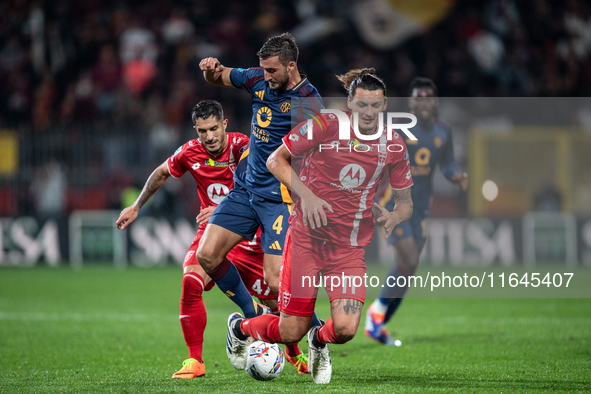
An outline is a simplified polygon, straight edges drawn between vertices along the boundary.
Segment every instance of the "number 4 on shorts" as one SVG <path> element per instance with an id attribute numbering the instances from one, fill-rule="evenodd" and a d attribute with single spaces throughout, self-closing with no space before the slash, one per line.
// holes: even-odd
<path id="1" fill-rule="evenodd" d="M 280 234 L 282 230 L 283 215 L 279 215 L 274 223 L 272 227 L 273 230 L 276 230 L 276 234 Z"/>

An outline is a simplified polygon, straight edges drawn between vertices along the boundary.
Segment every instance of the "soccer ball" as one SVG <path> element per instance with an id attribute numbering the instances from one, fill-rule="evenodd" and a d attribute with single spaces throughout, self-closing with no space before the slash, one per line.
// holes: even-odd
<path id="1" fill-rule="evenodd" d="M 265 381 L 271 380 L 277 377 L 282 371 L 284 367 L 285 359 L 283 352 L 280 347 L 276 344 L 267 343 L 262 341 L 255 341 L 248 348 L 248 353 L 246 365 L 246 370 L 249 375 L 255 379 Z"/>

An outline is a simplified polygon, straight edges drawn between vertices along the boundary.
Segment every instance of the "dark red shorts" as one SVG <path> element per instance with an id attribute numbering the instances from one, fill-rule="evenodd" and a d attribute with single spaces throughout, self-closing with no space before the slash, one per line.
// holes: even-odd
<path id="1" fill-rule="evenodd" d="M 294 239 L 289 228 L 286 237 L 285 248 L 282 259 L 279 288 L 279 310 L 290 315 L 301 316 L 312 316 L 320 287 L 324 287 L 331 301 L 335 299 L 354 299 L 364 303 L 366 291 L 364 279 L 366 268 L 363 248 L 338 245 L 312 239 Z"/>

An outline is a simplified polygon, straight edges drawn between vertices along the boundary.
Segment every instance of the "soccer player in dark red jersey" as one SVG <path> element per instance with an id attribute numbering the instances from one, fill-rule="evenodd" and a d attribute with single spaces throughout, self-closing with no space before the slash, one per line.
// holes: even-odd
<path id="1" fill-rule="evenodd" d="M 319 93 L 304 74 L 300 73 L 297 66 L 299 50 L 292 35 L 285 33 L 270 38 L 258 52 L 260 66 L 246 69 L 225 67 L 216 58 L 205 58 L 199 63 L 206 81 L 217 86 L 240 88 L 251 94 L 253 113 L 251 124 L 251 137 L 247 156 L 241 162 L 235 176 L 236 186 L 213 214 L 198 252 L 198 260 L 221 290 L 233 289 L 230 297 L 235 303 L 245 305 L 248 294 L 243 287 L 230 258 L 226 256 L 229 250 L 244 239 L 251 239 L 258 228 L 262 228 L 261 245 L 264 252 L 264 275 L 266 282 L 274 292 L 278 289 L 282 253 L 289 223 L 291 200 L 288 190 L 270 173 L 266 166 L 267 159 L 282 143 L 282 139 L 291 129 L 292 111 L 299 116 L 303 106 L 294 107 L 295 102 L 305 101 L 313 111 L 320 111 L 322 104 Z M 228 337 L 227 355 L 235 369 L 244 370 L 246 363 L 245 357 L 233 357 L 234 352 L 241 354 L 247 344 Z M 291 352 L 292 348 L 286 348 L 286 359 L 302 370 L 307 371 L 305 354 Z M 252 311 L 241 307 L 245 317 L 253 317 Z M 313 325 L 320 325 L 318 319 L 314 316 Z"/>
<path id="2" fill-rule="evenodd" d="M 414 206 L 413 214 L 409 220 L 397 226 L 388 238 L 388 243 L 394 245 L 399 258 L 388 274 L 388 278 L 407 277 L 414 274 L 417 268 L 421 252 L 426 241 L 426 220 L 429 214 L 433 175 L 437 165 L 447 179 L 465 191 L 468 185 L 468 175 L 458 170 L 454 162 L 454 154 L 451 127 L 438 118 L 438 90 L 433 81 L 427 78 L 418 77 L 411 82 L 409 90 L 409 109 L 417 118 L 418 124 L 410 130 L 418 140 L 406 140 L 411 166 L 411 172 L 415 183 L 411 193 Z M 395 341 L 387 331 L 386 325 L 400 306 L 407 288 L 408 287 L 383 287 L 378 297 L 367 310 L 364 333 L 368 337 L 386 345 L 400 346 L 400 341 Z M 394 203 L 387 192 L 380 199 L 380 203 L 388 210 Z"/>
<path id="3" fill-rule="evenodd" d="M 295 204 L 282 261 L 278 303 L 281 316 L 265 315 L 249 319 L 236 319 L 229 329 L 229 335 L 242 339 L 252 336 L 268 342 L 283 343 L 297 343 L 308 331 L 309 353 L 308 367 L 316 384 L 330 383 L 332 368 L 326 343 L 342 344 L 353 338 L 359 325 L 366 288 L 353 278 L 363 279 L 366 271 L 363 247 L 370 243 L 374 230 L 373 202 L 380 179 L 388 173 L 396 202 L 396 208 L 391 212 L 375 204 L 382 216 L 376 220 L 383 223 L 388 235 L 396 225 L 408 219 L 413 211 L 410 190 L 412 182 L 406 148 L 401 136 L 394 132 L 391 141 L 378 128 L 379 113 L 387 109 L 386 87 L 373 69 L 351 70 L 339 78 L 348 92 L 348 105 L 352 112 L 344 112 L 352 125 L 353 114 L 357 113 L 359 133 L 366 135 L 382 134 L 377 140 L 353 147 L 353 138 L 339 139 L 339 118 L 329 114 L 322 115 L 324 122 L 299 124 L 283 140 L 283 144 L 268 159 L 267 166 L 277 179 L 300 197 Z M 309 328 L 316 300 L 320 272 L 329 284 L 325 286 L 331 302 L 331 317 L 322 327 Z M 304 161 L 300 175 L 296 175 L 291 166 L 291 157 L 303 157 Z M 333 287 L 333 278 L 350 278 Z"/>
<path id="4" fill-rule="evenodd" d="M 203 376 L 205 372 L 202 356 L 203 335 L 207 320 L 205 307 L 201 292 L 210 290 L 215 284 L 196 260 L 196 252 L 212 212 L 234 186 L 233 176 L 238 162 L 248 146 L 249 138 L 243 134 L 226 131 L 228 120 L 224 119 L 222 107 L 219 102 L 212 100 L 203 100 L 192 109 L 192 121 L 199 137 L 189 141 L 183 145 L 151 174 L 138 198 L 133 205 L 124 209 L 116 223 L 118 228 L 125 229 L 137 218 L 140 209 L 170 176 L 178 178 L 188 171 L 196 181 L 201 207 L 197 220 L 199 225 L 197 234 L 186 255 L 183 266 L 182 292 L 179 317 L 186 343 L 189 349 L 189 357 L 183 364 L 182 368 L 171 377 L 186 379 Z M 260 301 L 272 309 L 276 309 L 277 297 L 265 283 L 263 277 L 263 252 L 260 247 L 260 233 L 250 242 L 246 239 L 230 251 L 229 256 L 235 264 L 239 274 L 252 296 L 258 297 Z"/>

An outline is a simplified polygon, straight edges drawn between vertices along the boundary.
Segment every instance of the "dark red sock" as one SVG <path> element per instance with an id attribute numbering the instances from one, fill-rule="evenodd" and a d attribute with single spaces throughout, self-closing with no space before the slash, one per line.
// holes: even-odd
<path id="1" fill-rule="evenodd" d="M 348 342 L 342 340 L 338 338 L 334 329 L 334 326 L 332 318 L 329 318 L 325 325 L 322 326 L 318 329 L 317 336 L 319 342 L 325 344 L 329 343 L 338 344 L 342 344 Z"/>
<path id="2" fill-rule="evenodd" d="M 272 343 L 283 343 L 279 331 L 279 326 L 280 317 L 272 314 L 267 314 L 243 320 L 240 327 L 243 333 L 256 339 Z"/>
<path id="3" fill-rule="evenodd" d="M 207 320 L 206 309 L 202 297 L 204 286 L 203 278 L 198 274 L 194 272 L 188 272 L 183 275 L 182 286 L 182 291 L 180 307 L 180 320 L 184 337 L 189 350 L 189 358 L 193 358 L 203 363 L 202 356 L 203 336 Z"/>

